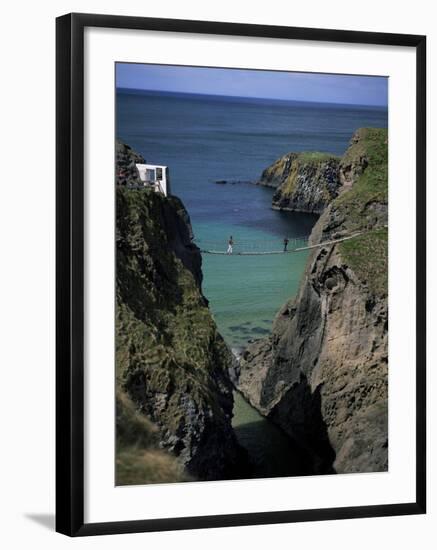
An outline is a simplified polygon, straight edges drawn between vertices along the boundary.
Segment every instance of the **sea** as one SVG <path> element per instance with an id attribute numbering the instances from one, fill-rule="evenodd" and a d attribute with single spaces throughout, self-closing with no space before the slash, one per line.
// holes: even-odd
<path id="1" fill-rule="evenodd" d="M 251 341 L 269 334 L 274 317 L 282 305 L 296 294 L 303 272 L 308 253 L 241 255 L 237 252 L 275 252 L 281 250 L 284 237 L 300 239 L 303 246 L 318 217 L 314 215 L 276 211 L 271 208 L 273 189 L 255 185 L 264 169 L 287 152 L 317 151 L 343 155 L 355 130 L 361 127 L 388 127 L 388 110 L 383 107 L 314 103 L 117 89 L 116 102 L 116 135 L 144 156 L 148 163 L 169 166 L 172 193 L 180 197 L 189 212 L 196 242 L 202 250 L 225 252 L 230 235 L 234 242 L 233 255 L 202 253 L 203 289 L 220 332 L 236 355 Z M 302 474 L 297 454 L 289 440 L 278 428 L 262 417 L 236 392 L 233 425 L 241 444 L 247 448 L 255 464 L 254 477 L 270 477 Z"/>

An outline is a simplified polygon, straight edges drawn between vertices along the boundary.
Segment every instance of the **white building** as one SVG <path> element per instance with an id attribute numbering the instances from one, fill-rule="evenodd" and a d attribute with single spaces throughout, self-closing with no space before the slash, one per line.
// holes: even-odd
<path id="1" fill-rule="evenodd" d="M 143 183 L 144 187 L 150 186 L 154 188 L 155 191 L 160 192 L 166 196 L 170 193 L 170 187 L 168 167 L 164 166 L 147 164 L 136 164 L 140 178 Z"/>

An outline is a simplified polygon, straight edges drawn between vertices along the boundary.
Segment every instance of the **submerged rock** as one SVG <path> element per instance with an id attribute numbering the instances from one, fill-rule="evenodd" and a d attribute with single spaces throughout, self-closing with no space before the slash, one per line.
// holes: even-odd
<path id="1" fill-rule="evenodd" d="M 214 180 L 214 183 L 220 185 L 224 185 L 228 184 L 232 185 L 241 184 L 250 184 L 253 182 L 249 180 L 231 180 L 221 179 L 219 180 Z"/>

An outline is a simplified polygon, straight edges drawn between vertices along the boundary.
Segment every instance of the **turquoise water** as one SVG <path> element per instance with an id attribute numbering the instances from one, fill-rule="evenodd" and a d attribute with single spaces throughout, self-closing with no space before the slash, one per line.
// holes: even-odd
<path id="1" fill-rule="evenodd" d="M 270 208 L 272 190 L 248 184 L 216 185 L 215 180 L 256 181 L 264 168 L 289 151 L 316 150 L 342 155 L 354 131 L 361 126 L 387 127 L 387 110 L 382 108 L 239 99 L 117 90 L 117 135 L 142 154 L 148 162 L 169 166 L 173 193 L 181 198 L 189 211 L 197 243 L 201 248 L 226 250 L 228 236 L 233 235 L 235 243 L 234 250 L 280 250 L 283 236 L 294 237 L 309 234 L 316 218 L 310 215 L 275 212 Z M 221 332 L 232 348 L 241 348 L 249 340 L 266 334 L 279 307 L 296 292 L 306 259 L 306 253 L 263 256 L 219 256 L 203 255 L 204 291 Z"/>
<path id="2" fill-rule="evenodd" d="M 249 340 L 262 337 L 270 332 L 272 321 L 280 306 L 296 292 L 304 268 L 307 255 L 305 252 L 296 254 L 256 256 L 204 256 L 203 263 L 204 282 L 203 286 L 204 292 L 210 301 L 210 306 L 223 336 L 232 347 L 238 349 L 245 346 Z"/>
<path id="3" fill-rule="evenodd" d="M 291 238 L 309 235 L 317 218 L 311 215 L 279 212 L 270 208 L 273 190 L 245 183 L 217 185 L 215 180 L 256 181 L 265 168 L 285 153 L 309 150 L 343 154 L 354 131 L 360 127 L 387 127 L 387 110 L 383 108 L 235 99 L 117 90 L 117 136 L 137 150 L 151 163 L 169 166 L 172 192 L 182 199 L 190 214 L 196 241 L 200 248 L 226 250 L 228 238 L 231 234 L 235 242 L 233 256 L 203 254 L 203 290 L 221 333 L 233 350 L 240 350 L 251 340 L 268 334 L 274 317 L 281 305 L 295 294 L 304 270 L 307 252 L 261 256 L 237 256 L 238 251 L 281 250 L 283 236 Z M 233 426 L 240 444 L 248 450 L 253 466 L 253 477 L 270 477 L 286 475 L 301 475 L 306 473 L 305 458 L 294 443 L 236 393 L 235 398 Z"/>

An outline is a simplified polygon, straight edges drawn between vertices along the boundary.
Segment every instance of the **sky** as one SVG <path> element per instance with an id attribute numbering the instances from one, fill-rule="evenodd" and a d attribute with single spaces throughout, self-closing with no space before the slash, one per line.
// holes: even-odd
<path id="1" fill-rule="evenodd" d="M 341 75 L 254 70 L 208 68 L 126 63 L 117 63 L 116 72 L 116 88 L 129 88 L 154 91 L 178 92 L 260 98 L 330 103 L 388 106 L 388 77 Z"/>

